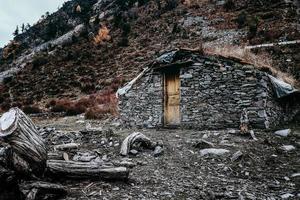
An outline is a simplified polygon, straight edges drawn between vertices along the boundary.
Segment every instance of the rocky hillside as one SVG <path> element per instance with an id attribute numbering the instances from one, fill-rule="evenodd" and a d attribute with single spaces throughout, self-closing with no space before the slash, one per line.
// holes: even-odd
<path id="1" fill-rule="evenodd" d="M 121 85 L 132 78 L 148 63 L 164 51 L 170 49 L 182 47 L 191 48 L 204 48 L 213 51 L 216 47 L 243 46 L 300 39 L 300 34 L 297 28 L 298 20 L 297 10 L 299 6 L 296 1 L 278 0 L 228 0 L 224 1 L 220 0 L 104 0 L 73 0 L 65 3 L 56 13 L 43 16 L 41 20 L 21 34 L 16 36 L 0 53 L 0 77 L 1 83 L 0 104 L 2 111 L 14 106 L 19 106 L 30 112 L 51 111 L 63 111 L 66 106 L 72 107 L 74 103 L 80 104 L 83 108 L 70 113 L 76 113 L 86 112 L 86 107 L 91 105 L 90 99 L 98 99 L 98 103 L 111 102 L 111 94 Z M 253 53 L 261 55 L 269 54 L 268 59 L 273 61 L 272 66 L 276 69 L 287 73 L 293 76 L 297 83 L 300 79 L 300 52 L 299 44 L 254 49 Z M 258 59 L 266 58 L 258 55 Z"/>

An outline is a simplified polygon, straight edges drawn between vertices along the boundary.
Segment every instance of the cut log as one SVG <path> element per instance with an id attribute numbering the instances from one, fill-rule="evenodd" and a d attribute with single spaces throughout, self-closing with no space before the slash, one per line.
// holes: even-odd
<path id="1" fill-rule="evenodd" d="M 75 149 L 79 147 L 81 145 L 78 143 L 66 143 L 68 144 L 63 144 L 54 146 L 54 150 L 62 150 L 71 149 Z"/>
<path id="2" fill-rule="evenodd" d="M 119 167 L 103 166 L 99 164 L 95 163 L 76 162 L 72 161 L 54 160 L 48 160 L 47 163 L 47 171 L 54 176 L 61 177 L 84 179 L 88 178 L 102 180 L 126 180 L 128 179 L 129 171 L 127 168 L 123 167 Z"/>
<path id="3" fill-rule="evenodd" d="M 44 199 L 43 197 L 46 195 L 52 195 L 52 198 L 50 199 L 54 199 L 54 197 L 61 197 L 67 194 L 67 188 L 59 184 L 55 184 L 51 183 L 38 181 L 39 182 L 23 182 L 23 183 L 19 185 L 20 190 L 23 194 L 24 195 L 26 200 Z"/>
<path id="4" fill-rule="evenodd" d="M 143 147 L 144 146 L 149 148 L 152 147 L 152 144 L 150 139 L 141 133 L 137 132 L 135 132 L 126 137 L 121 146 L 120 154 L 124 156 L 128 155 L 129 152 L 132 147 L 135 143 L 141 143 Z"/>
<path id="5" fill-rule="evenodd" d="M 14 164 L 18 165 L 17 161 L 21 160 L 27 163 L 28 167 L 26 170 L 28 174 L 31 173 L 35 174 L 35 175 L 43 173 L 45 169 L 47 157 L 47 153 L 46 146 L 43 140 L 39 134 L 36 127 L 30 118 L 23 113 L 20 109 L 16 108 L 11 108 L 8 112 L 4 113 L 0 119 L 0 137 L 2 137 L 6 143 L 10 145 L 14 154 Z M 21 166 L 27 165 L 25 163 L 21 163 Z"/>

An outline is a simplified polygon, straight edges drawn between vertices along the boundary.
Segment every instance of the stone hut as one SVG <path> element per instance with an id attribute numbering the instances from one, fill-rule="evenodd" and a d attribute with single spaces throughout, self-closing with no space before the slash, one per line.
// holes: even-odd
<path id="1" fill-rule="evenodd" d="M 205 56 L 195 51 L 189 50 L 175 50 L 166 53 L 159 57 L 146 68 L 133 80 L 118 91 L 117 94 L 119 98 L 119 111 L 122 122 L 129 127 L 147 128 L 168 127 L 175 127 L 201 129 L 209 129 L 236 128 L 240 126 L 240 122 L 241 116 L 246 114 L 251 128 L 271 128 L 277 126 L 285 121 L 291 120 L 299 111 L 300 104 L 297 105 L 295 98 L 299 99 L 299 93 L 291 86 L 271 76 L 252 65 L 243 63 L 237 60 L 216 56 Z"/>

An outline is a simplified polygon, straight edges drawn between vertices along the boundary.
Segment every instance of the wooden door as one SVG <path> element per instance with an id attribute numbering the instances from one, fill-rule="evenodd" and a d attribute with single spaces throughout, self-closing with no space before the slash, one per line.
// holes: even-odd
<path id="1" fill-rule="evenodd" d="M 175 73 L 165 74 L 165 107 L 164 111 L 165 125 L 179 125 L 180 123 L 180 86 L 179 71 Z"/>

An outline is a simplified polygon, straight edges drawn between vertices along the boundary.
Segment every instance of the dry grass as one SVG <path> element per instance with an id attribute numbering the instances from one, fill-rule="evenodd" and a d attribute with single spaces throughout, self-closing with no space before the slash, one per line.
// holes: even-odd
<path id="1" fill-rule="evenodd" d="M 67 98 L 56 100 L 51 100 L 48 104 L 48 106 L 52 112 L 63 112 L 68 116 L 80 114 L 85 113 L 87 117 L 87 118 L 91 119 L 94 115 L 96 119 L 98 119 L 102 118 L 103 114 L 110 114 L 114 115 L 117 114 L 117 99 L 115 93 L 115 92 L 108 93 L 106 90 L 102 92 L 91 95 L 87 97 L 86 96 L 76 100 L 67 99 Z"/>
<path id="2" fill-rule="evenodd" d="M 118 88 L 118 84 L 122 83 L 122 79 L 118 77 L 112 82 L 112 84 L 102 91 L 91 95 L 82 97 L 76 100 L 72 100 L 67 98 L 61 99 L 56 99 L 52 100 L 48 103 L 46 107 L 48 107 L 50 111 L 55 112 L 64 112 L 67 116 L 80 114 L 85 113 L 86 118 L 91 119 L 101 119 L 108 115 L 117 115 L 118 111 L 117 107 L 118 101 L 115 93 Z"/>
<path id="3" fill-rule="evenodd" d="M 284 73 L 273 67 L 273 64 L 271 56 L 267 53 L 255 54 L 248 49 L 238 46 L 226 46 L 224 47 L 204 47 L 204 53 L 207 55 L 215 55 L 238 60 L 243 63 L 250 64 L 256 67 L 261 70 L 270 72 L 272 75 L 290 84 L 295 86 L 299 84 L 294 78 L 291 74 Z"/>

